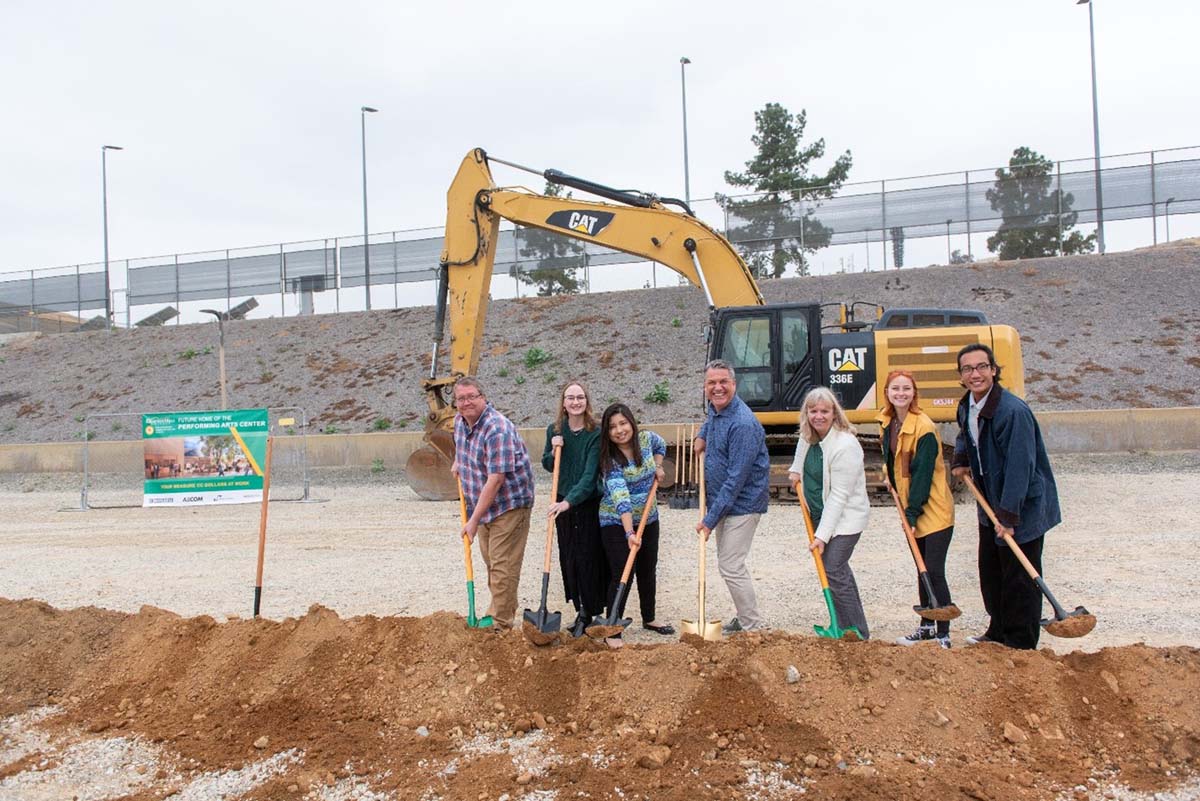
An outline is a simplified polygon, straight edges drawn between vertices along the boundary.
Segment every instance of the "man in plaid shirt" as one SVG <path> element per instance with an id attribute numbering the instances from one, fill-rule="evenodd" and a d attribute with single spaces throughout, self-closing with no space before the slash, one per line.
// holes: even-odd
<path id="1" fill-rule="evenodd" d="M 461 533 L 473 541 L 478 537 L 481 551 L 487 570 L 491 603 L 488 611 L 498 627 L 511 629 L 516 612 L 519 577 L 530 526 L 530 516 L 534 498 L 534 482 L 528 451 L 514 424 L 488 403 L 482 384 L 474 377 L 462 377 L 453 387 L 457 413 L 454 428 L 456 452 L 453 472 L 461 481 L 469 515 Z"/>

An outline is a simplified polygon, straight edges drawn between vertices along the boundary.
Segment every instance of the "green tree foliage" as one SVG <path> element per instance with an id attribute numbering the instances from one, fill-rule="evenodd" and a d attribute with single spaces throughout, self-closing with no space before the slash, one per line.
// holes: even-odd
<path id="1" fill-rule="evenodd" d="M 844 152 L 824 174 L 811 174 L 808 169 L 813 161 L 824 157 L 826 148 L 824 138 L 807 145 L 802 144 L 807 121 L 805 110 L 793 115 L 779 103 L 769 103 L 755 114 L 755 133 L 751 139 L 758 153 L 746 163 L 744 172 L 725 171 L 724 178 L 728 185 L 763 193 L 755 199 L 735 200 L 717 196 L 731 218 L 729 235 L 739 242 L 749 265 L 759 277 L 781 277 L 791 263 L 799 276 L 809 273 L 805 254 L 829 245 L 833 231 L 816 220 L 815 211 L 820 200 L 832 197 L 845 181 L 852 163 L 851 151 Z"/>
<path id="2" fill-rule="evenodd" d="M 1071 210 L 1075 198 L 1072 193 L 1062 193 L 1058 188 L 1052 191 L 1054 162 L 1023 145 L 1014 150 L 1007 169 L 1001 168 L 995 171 L 996 181 L 986 195 L 992 209 L 1000 213 L 1002 222 L 996 233 L 987 240 L 988 251 L 998 253 L 1001 260 L 1043 257 L 1059 254 L 1067 255 L 1093 252 L 1096 239 L 1095 233 L 1085 237 L 1079 231 L 1072 231 L 1079 214 Z"/>
<path id="3" fill-rule="evenodd" d="M 519 270 L 518 275 L 520 282 L 537 287 L 537 295 L 542 297 L 563 294 L 577 294 L 584 288 L 578 277 L 578 270 L 584 260 L 584 246 L 582 242 L 554 232 L 535 228 L 521 228 L 518 234 L 522 243 L 519 252 L 522 258 L 537 260 L 537 266 L 531 270 Z M 561 198 L 562 186 L 546 182 L 544 195 Z M 569 199 L 572 194 L 568 192 L 564 197 Z"/>

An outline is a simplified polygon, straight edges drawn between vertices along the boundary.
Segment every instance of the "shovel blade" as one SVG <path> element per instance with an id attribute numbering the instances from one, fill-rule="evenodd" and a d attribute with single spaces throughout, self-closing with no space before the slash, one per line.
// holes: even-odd
<path id="1" fill-rule="evenodd" d="M 587 635 L 594 639 L 599 639 L 616 636 L 632 623 L 632 618 L 617 619 L 615 615 L 609 619 L 602 616 L 597 616 L 589 626 L 585 630 Z"/>
<path id="2" fill-rule="evenodd" d="M 479 619 L 472 614 L 467 617 L 467 626 L 473 628 L 491 628 L 494 624 L 494 619 L 490 616 L 485 616 Z"/>
<path id="3" fill-rule="evenodd" d="M 1067 614 L 1065 618 L 1045 620 L 1041 621 L 1042 627 L 1051 635 L 1064 638 L 1074 638 L 1086 636 L 1095 628 L 1098 619 L 1085 608 L 1079 605 L 1075 610 Z"/>
<path id="4" fill-rule="evenodd" d="M 703 639 L 707 641 L 718 641 L 723 638 L 722 627 L 722 622 L 719 620 L 715 621 L 710 621 L 704 625 L 702 635 Z"/>
<path id="5" fill-rule="evenodd" d="M 962 612 L 955 604 L 950 604 L 940 607 L 922 607 L 918 605 L 913 605 L 913 610 L 924 619 L 939 621 L 948 621 L 953 620 L 961 616 Z"/>
<path id="6" fill-rule="evenodd" d="M 699 636 L 703 636 L 698 623 L 688 620 L 681 620 L 680 630 L 681 634 L 689 634 Z"/>

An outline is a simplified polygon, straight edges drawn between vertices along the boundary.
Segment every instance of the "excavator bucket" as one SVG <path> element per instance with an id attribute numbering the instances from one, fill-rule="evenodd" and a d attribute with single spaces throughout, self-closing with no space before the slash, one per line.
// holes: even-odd
<path id="1" fill-rule="evenodd" d="M 451 500 L 457 498 L 457 483 L 450 470 L 454 462 L 455 447 L 452 432 L 439 429 L 431 432 L 426 437 L 425 444 L 411 454 L 405 468 L 408 485 L 422 498 L 428 500 Z"/>

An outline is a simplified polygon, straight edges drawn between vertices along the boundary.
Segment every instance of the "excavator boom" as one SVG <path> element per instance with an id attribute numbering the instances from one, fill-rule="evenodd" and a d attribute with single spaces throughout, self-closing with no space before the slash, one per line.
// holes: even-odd
<path id="1" fill-rule="evenodd" d="M 651 195 L 618 190 L 551 170 L 539 173 L 548 180 L 592 192 L 622 204 L 547 196 L 495 185 L 485 151 L 476 148 L 463 159 L 447 194 L 446 244 L 440 260 L 438 297 L 429 375 L 423 384 L 430 410 L 426 422 L 426 445 L 411 455 L 406 469 L 410 485 L 424 498 L 445 499 L 456 497 L 456 489 L 449 471 L 453 457 L 452 429 L 455 412 L 448 399 L 455 380 L 477 372 L 500 221 L 504 219 L 525 227 L 544 229 L 665 265 L 705 291 L 710 308 L 762 305 L 764 301 L 751 271 L 727 239 L 691 214 L 666 209 L 667 201 L 687 208 L 682 202 L 659 199 Z M 443 366 L 441 357 L 448 323 L 449 329 L 448 363 Z"/>

